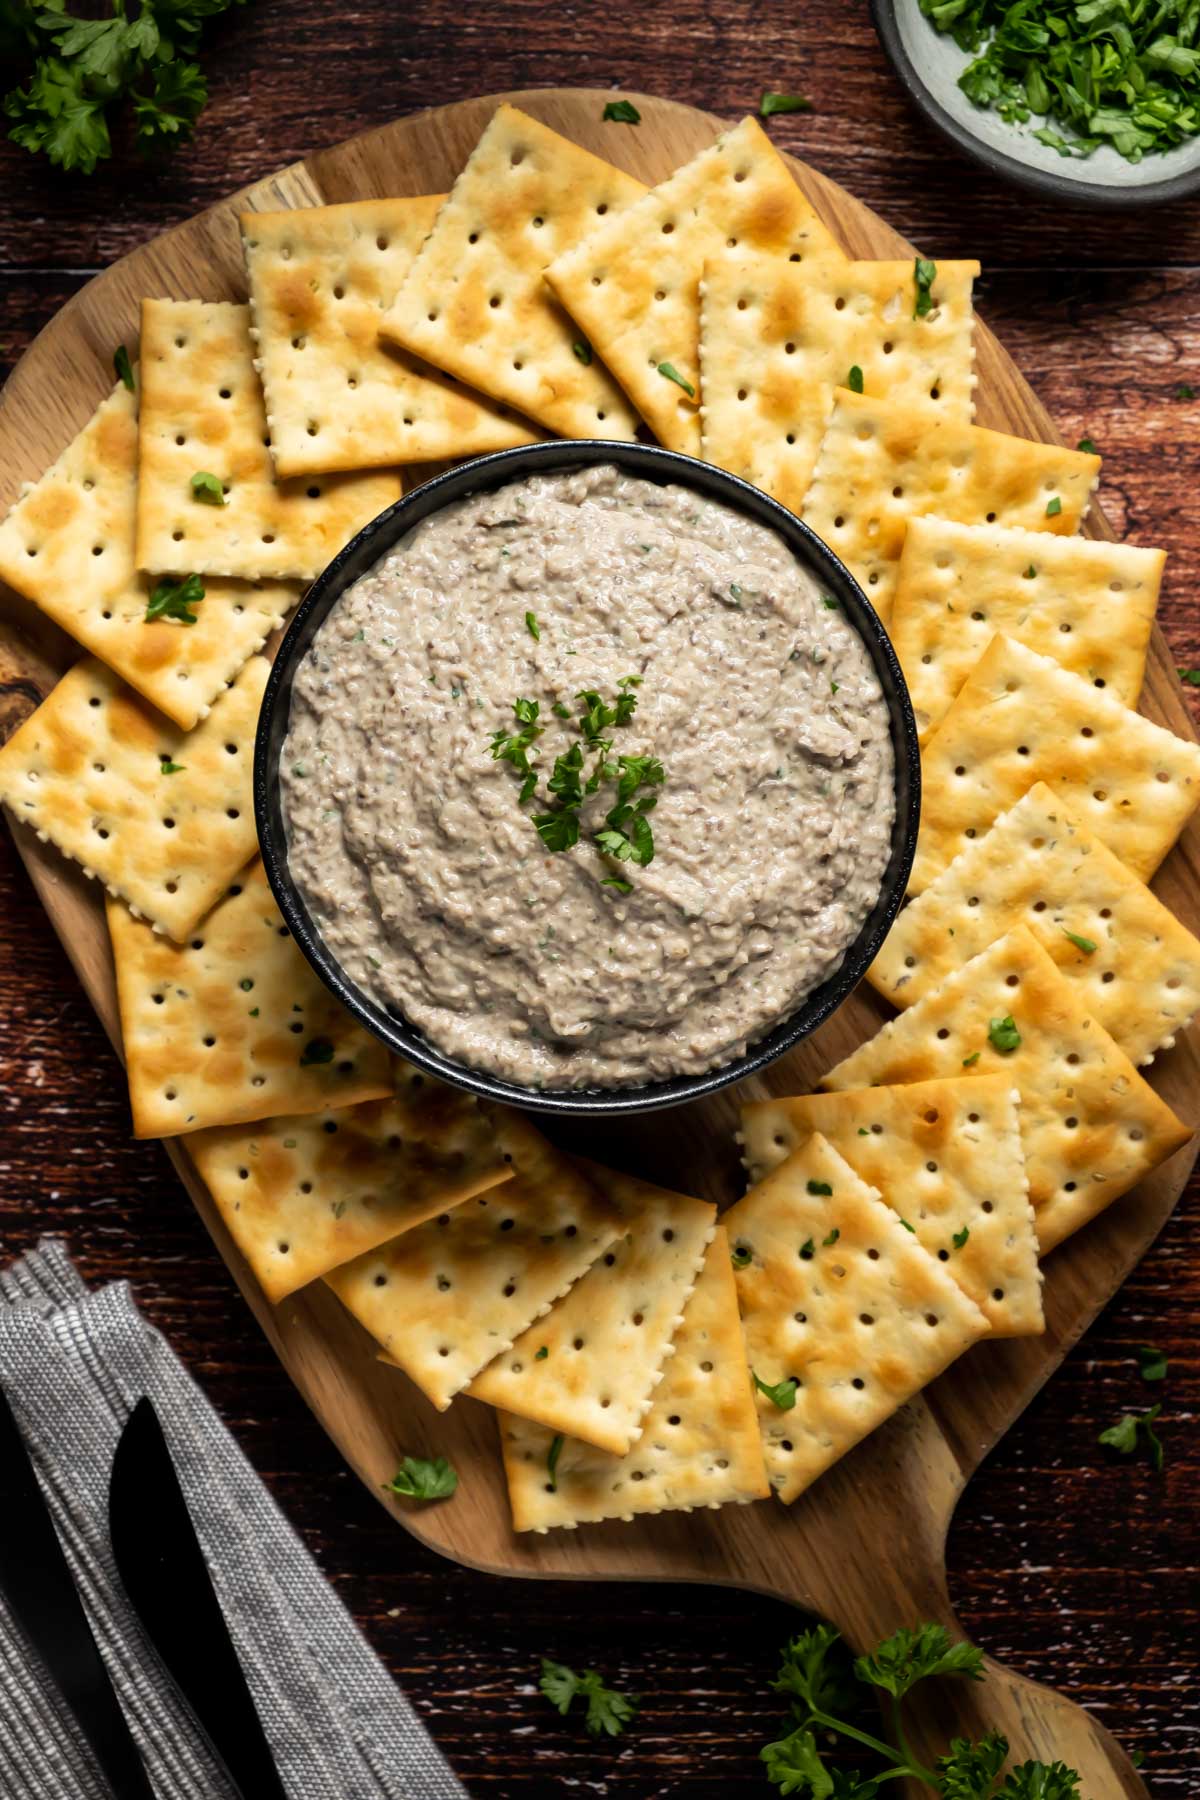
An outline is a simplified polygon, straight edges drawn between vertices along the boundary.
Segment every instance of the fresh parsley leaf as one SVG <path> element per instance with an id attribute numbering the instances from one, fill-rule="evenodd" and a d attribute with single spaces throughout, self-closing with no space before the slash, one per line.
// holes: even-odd
<path id="1" fill-rule="evenodd" d="M 969 1227 L 964 1226 L 952 1235 L 952 1242 L 955 1249 L 962 1249 L 966 1244 L 970 1235 Z"/>
<path id="2" fill-rule="evenodd" d="M 168 756 L 163 756 L 160 760 L 160 775 L 171 775 L 185 770 L 186 766 L 175 762 Z"/>
<path id="3" fill-rule="evenodd" d="M 600 885 L 614 890 L 622 894 L 627 894 L 633 891 L 632 883 L 617 876 L 611 874 L 602 878 Z"/>
<path id="4" fill-rule="evenodd" d="M 540 641 L 540 628 L 535 614 L 531 611 L 526 611 L 525 616 L 525 623 L 527 631 L 535 641 Z"/>
<path id="5" fill-rule="evenodd" d="M 335 1052 L 333 1042 L 325 1037 L 318 1037 L 309 1041 L 299 1059 L 299 1067 L 305 1067 L 328 1064 L 332 1062 Z"/>
<path id="6" fill-rule="evenodd" d="M 223 483 L 218 476 L 206 471 L 198 471 L 191 476 L 190 487 L 192 498 L 202 503 L 222 507 L 227 505 Z"/>
<path id="7" fill-rule="evenodd" d="M 980 1059 L 981 1052 L 977 1050 L 963 1059 L 961 1066 L 965 1068 L 972 1066 Z"/>
<path id="8" fill-rule="evenodd" d="M 544 1360 L 548 1358 L 549 1352 L 548 1346 L 542 1345 L 535 1354 L 534 1360 Z"/>
<path id="9" fill-rule="evenodd" d="M 562 701 L 553 703 L 552 710 L 555 715 L 559 718 L 565 720 L 570 718 L 570 710 Z"/>
<path id="10" fill-rule="evenodd" d="M 1122 1455 L 1131 1456 L 1136 1452 L 1140 1441 L 1144 1437 L 1152 1468 L 1158 1473 L 1162 1470 L 1164 1459 L 1163 1447 L 1153 1427 L 1163 1407 L 1158 1403 L 1143 1414 L 1126 1414 L 1114 1424 L 1098 1435 L 1098 1443 Z"/>
<path id="11" fill-rule="evenodd" d="M 901 1217 L 898 1222 L 905 1229 L 911 1234 L 915 1235 L 915 1229 L 909 1221 Z"/>
<path id="12" fill-rule="evenodd" d="M 1168 1360 L 1165 1353 L 1149 1345 L 1143 1345 L 1138 1348 L 1139 1371 L 1143 1380 L 1150 1382 L 1158 1382 L 1165 1379 L 1168 1369 Z"/>
<path id="13" fill-rule="evenodd" d="M 1178 671 L 1181 679 L 1185 684 L 1200 687 L 1200 668 L 1182 668 Z"/>
<path id="14" fill-rule="evenodd" d="M 694 398 L 696 390 L 692 383 L 685 379 L 670 362 L 663 361 L 657 365 L 658 373 L 673 382 L 686 392 L 690 398 Z"/>
<path id="15" fill-rule="evenodd" d="M 807 112 L 812 110 L 812 101 L 804 96 L 778 92 L 764 91 L 761 97 L 759 107 L 759 116 L 765 118 L 780 114 Z"/>
<path id="16" fill-rule="evenodd" d="M 859 1680 L 884 1690 L 899 1700 L 918 1682 L 933 1676 L 961 1675 L 973 1679 L 982 1679 L 983 1652 L 965 1641 L 953 1641 L 943 1626 L 925 1623 L 914 1630 L 902 1628 L 882 1643 L 869 1655 L 855 1659 L 854 1671 Z"/>
<path id="17" fill-rule="evenodd" d="M 593 359 L 593 353 L 589 343 L 584 340 L 575 340 L 572 345 L 573 354 L 584 366 L 590 366 Z"/>
<path id="18" fill-rule="evenodd" d="M 802 1726 L 794 1730 L 785 1737 L 765 1746 L 759 1754 L 766 1767 L 767 1780 L 779 1789 L 782 1794 L 808 1796 L 815 1800 L 828 1800 L 834 1791 L 833 1779 L 821 1757 L 812 1730 Z"/>
<path id="19" fill-rule="evenodd" d="M 205 589 L 200 576 L 190 575 L 179 581 L 165 580 L 156 585 L 150 596 L 144 618 L 147 623 L 159 619 L 172 620 L 184 625 L 194 625 L 198 618 L 189 608 L 205 599 Z"/>
<path id="20" fill-rule="evenodd" d="M 998 1732 L 992 1732 L 977 1742 L 962 1738 L 953 1738 L 949 1753 L 939 1758 L 936 1764 L 943 1800 L 989 1800 L 995 1782 L 1008 1756 L 1008 1740 Z"/>
<path id="21" fill-rule="evenodd" d="M 752 1378 L 755 1388 L 770 1400 L 777 1409 L 784 1411 L 793 1409 L 795 1405 L 798 1382 L 794 1377 L 785 1378 L 773 1385 L 765 1382 L 752 1370 Z"/>
<path id="22" fill-rule="evenodd" d="M 1006 1054 L 1015 1051 L 1023 1040 L 1011 1014 L 1001 1018 L 992 1018 L 989 1023 L 988 1035 L 990 1044 L 998 1051 Z"/>
<path id="23" fill-rule="evenodd" d="M 840 1237 L 840 1229 L 834 1227 L 826 1237 L 822 1241 L 822 1247 L 829 1247 L 837 1243 Z"/>
<path id="24" fill-rule="evenodd" d="M 825 609 L 829 610 L 840 611 L 839 603 L 835 598 L 828 596 L 822 596 L 822 604 Z"/>
<path id="25" fill-rule="evenodd" d="M 1086 937 L 1072 932 L 1064 927 L 1062 928 L 1063 933 L 1074 946 L 1086 955 L 1094 954 L 1097 948 L 1096 942 Z"/>
<path id="26" fill-rule="evenodd" d="M 1045 516 L 1050 517 L 1055 517 L 1061 514 L 1062 510 L 1062 504 L 1061 499 L 1058 495 L 1054 495 L 1047 503 L 1045 510 Z"/>
<path id="27" fill-rule="evenodd" d="M 917 256 L 914 260 L 914 282 L 915 286 L 914 319 L 926 317 L 933 308 L 932 285 L 937 276 L 937 266 L 934 261 Z"/>
<path id="28" fill-rule="evenodd" d="M 743 1269 L 749 1266 L 752 1260 L 752 1252 L 749 1247 L 742 1245 L 736 1245 L 731 1252 L 731 1261 L 734 1269 Z"/>
<path id="29" fill-rule="evenodd" d="M 852 365 L 849 370 L 847 384 L 850 391 L 861 395 L 864 391 L 864 379 L 862 370 L 859 365 Z"/>
<path id="30" fill-rule="evenodd" d="M 534 815 L 532 821 L 546 849 L 556 853 L 571 849 L 579 840 L 579 821 L 577 813 L 571 808 L 559 811 Z"/>
<path id="31" fill-rule="evenodd" d="M 1093 440 L 1088 436 L 1084 436 L 1077 442 L 1077 449 L 1081 452 L 1092 455 L 1098 455 L 1100 454 Z"/>
<path id="32" fill-rule="evenodd" d="M 812 1259 L 815 1254 L 815 1245 L 814 1241 L 810 1236 L 801 1246 L 799 1252 L 800 1259 L 807 1261 Z"/>
<path id="33" fill-rule="evenodd" d="M 622 99 L 605 104 L 601 118 L 605 121 L 622 122 L 636 125 L 641 123 L 641 114 L 632 103 L 627 100 Z"/>
<path id="34" fill-rule="evenodd" d="M 1049 1766 L 1038 1761 L 1027 1761 L 1011 1770 L 995 1793 L 995 1800 L 1079 1800 L 1079 1775 L 1058 1760 Z"/>
<path id="35" fill-rule="evenodd" d="M 831 1184 L 813 1179 L 808 1179 L 806 1183 L 806 1190 L 810 1195 L 819 1196 L 831 1196 L 833 1191 Z"/>
<path id="36" fill-rule="evenodd" d="M 458 1483 L 457 1474 L 445 1457 L 439 1457 L 432 1460 L 405 1456 L 397 1473 L 389 1484 L 385 1484 L 385 1490 L 398 1496 L 425 1502 L 446 1498 L 455 1493 Z"/>
<path id="37" fill-rule="evenodd" d="M 1024 578 L 1029 579 L 1035 579 L 1038 573 L 1036 565 L 1031 563 L 1024 572 Z"/>
<path id="38" fill-rule="evenodd" d="M 548 1480 L 547 1485 L 550 1492 L 557 1492 L 557 1466 L 565 1440 L 563 1433 L 558 1433 L 554 1437 L 549 1448 L 546 1465 Z"/>
<path id="39" fill-rule="evenodd" d="M 544 1695 L 564 1717 L 577 1696 L 586 1700 L 585 1728 L 591 1736 L 619 1736 L 636 1715 L 640 1704 L 640 1696 L 626 1696 L 606 1687 L 596 1671 L 586 1670 L 580 1675 L 566 1665 L 543 1658 L 539 1688 Z"/>
<path id="40" fill-rule="evenodd" d="M 1174 397 L 1179 400 L 1189 401 L 1195 399 L 1197 390 L 1189 383 L 1178 383 L 1174 389 Z"/>
<path id="41" fill-rule="evenodd" d="M 113 357 L 113 367 L 116 375 L 130 393 L 135 391 L 135 382 L 130 358 L 126 347 L 123 343 L 116 350 Z"/>

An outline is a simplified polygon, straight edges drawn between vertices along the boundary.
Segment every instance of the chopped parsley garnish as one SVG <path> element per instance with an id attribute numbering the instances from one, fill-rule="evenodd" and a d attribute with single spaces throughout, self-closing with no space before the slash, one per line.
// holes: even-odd
<path id="1" fill-rule="evenodd" d="M 822 596 L 822 604 L 825 609 L 832 610 L 840 610 L 839 602 L 836 599 L 829 596 Z"/>
<path id="2" fill-rule="evenodd" d="M 559 1459 L 564 1443 L 564 1434 L 558 1433 L 553 1439 L 548 1452 L 546 1465 L 548 1478 L 547 1486 L 549 1492 L 557 1492 L 557 1468 Z"/>
<path id="3" fill-rule="evenodd" d="M 1149 1345 L 1143 1345 L 1138 1348 L 1139 1371 L 1143 1380 L 1150 1382 L 1158 1382 L 1165 1379 L 1168 1368 L 1168 1360 L 1165 1353 Z"/>
<path id="4" fill-rule="evenodd" d="M 679 373 L 671 363 L 663 361 L 657 365 L 658 373 L 673 382 L 686 392 L 691 399 L 695 397 L 695 387 Z"/>
<path id="5" fill-rule="evenodd" d="M 1100 454 L 1093 440 L 1089 436 L 1085 436 L 1078 440 L 1077 447 L 1078 451 L 1092 455 L 1098 455 Z"/>
<path id="6" fill-rule="evenodd" d="M 806 1184 L 807 1191 L 810 1195 L 819 1196 L 831 1196 L 833 1191 L 831 1184 L 813 1179 L 809 1179 Z"/>
<path id="7" fill-rule="evenodd" d="M 915 1227 L 908 1221 L 906 1219 L 900 1218 L 899 1223 L 908 1231 L 915 1236 Z"/>
<path id="8" fill-rule="evenodd" d="M 1055 517 L 1061 514 L 1062 510 L 1062 504 L 1061 499 L 1058 495 L 1054 495 L 1047 503 L 1045 510 L 1045 516 L 1050 517 Z"/>
<path id="9" fill-rule="evenodd" d="M 135 391 L 135 382 L 130 358 L 126 347 L 123 343 L 116 350 L 113 357 L 113 366 L 115 374 L 129 392 Z"/>
<path id="10" fill-rule="evenodd" d="M 333 1061 L 334 1053 L 334 1046 L 331 1040 L 325 1037 L 316 1037 L 307 1044 L 299 1060 L 300 1066 L 304 1067 L 327 1064 Z"/>
<path id="11" fill-rule="evenodd" d="M 641 115 L 635 106 L 627 100 L 622 99 L 605 104 L 601 118 L 605 121 L 622 122 L 636 125 L 641 123 Z"/>
<path id="12" fill-rule="evenodd" d="M 952 1237 L 952 1242 L 955 1249 L 962 1249 L 968 1241 L 970 1233 L 968 1227 L 965 1226 L 960 1230 L 954 1233 Z"/>
<path id="13" fill-rule="evenodd" d="M 528 632 L 535 641 L 540 641 L 540 628 L 535 614 L 531 611 L 526 611 L 525 616 L 525 624 Z"/>
<path id="14" fill-rule="evenodd" d="M 1126 1414 L 1117 1423 L 1098 1434 L 1098 1443 L 1122 1455 L 1132 1456 L 1144 1438 L 1152 1468 L 1157 1472 L 1162 1471 L 1164 1459 L 1163 1446 L 1152 1426 L 1161 1413 L 1162 1407 L 1160 1402 L 1142 1414 Z"/>
<path id="15" fill-rule="evenodd" d="M 571 715 L 569 707 L 559 700 L 553 704 L 552 709 L 554 715 L 563 720 L 569 719 Z"/>
<path id="16" fill-rule="evenodd" d="M 175 762 L 167 755 L 162 755 L 160 759 L 160 773 L 164 775 L 171 775 L 185 770 L 186 766 Z"/>
<path id="17" fill-rule="evenodd" d="M 822 1247 L 829 1247 L 835 1244 L 840 1237 L 840 1229 L 835 1227 L 830 1232 L 822 1241 Z"/>
<path id="18" fill-rule="evenodd" d="M 548 1346 L 542 1345 L 535 1354 L 534 1360 L 544 1360 L 548 1358 L 549 1352 Z"/>
<path id="19" fill-rule="evenodd" d="M 776 1408 L 782 1411 L 792 1410 L 795 1405 L 798 1382 L 794 1377 L 785 1378 L 774 1385 L 765 1382 L 752 1370 L 752 1377 L 755 1388 L 771 1401 Z"/>
<path id="20" fill-rule="evenodd" d="M 632 892 L 632 883 L 614 875 L 609 875 L 602 878 L 600 883 L 601 887 L 611 888 L 620 893 L 625 894 Z"/>
<path id="21" fill-rule="evenodd" d="M 1072 932 L 1064 927 L 1062 929 L 1063 933 L 1074 946 L 1086 955 L 1094 954 L 1097 948 L 1096 942 L 1086 937 Z"/>
<path id="22" fill-rule="evenodd" d="M 446 1458 L 440 1457 L 432 1460 L 405 1456 L 393 1480 L 384 1485 L 384 1491 L 403 1497 L 427 1502 L 450 1497 L 456 1490 L 458 1483 L 457 1474 Z"/>
<path id="23" fill-rule="evenodd" d="M 1024 572 L 1024 578 L 1029 579 L 1034 579 L 1037 575 L 1037 566 L 1031 563 Z"/>
<path id="24" fill-rule="evenodd" d="M 157 584 L 151 593 L 144 618 L 146 622 L 162 619 L 175 621 L 184 625 L 194 625 L 198 618 L 189 608 L 205 599 L 205 589 L 200 576 L 192 574 L 179 581 L 165 580 Z"/>
<path id="25" fill-rule="evenodd" d="M 572 345 L 573 353 L 579 362 L 586 366 L 590 366 L 593 359 L 593 354 L 590 344 L 585 340 L 575 340 Z"/>
<path id="26" fill-rule="evenodd" d="M 546 849 L 556 853 L 572 849 L 579 839 L 579 822 L 577 813 L 570 808 L 560 811 L 534 815 L 532 821 Z"/>
<path id="27" fill-rule="evenodd" d="M 1177 383 L 1174 389 L 1174 397 L 1179 400 L 1189 401 L 1196 398 L 1196 390 L 1190 383 Z"/>
<path id="28" fill-rule="evenodd" d="M 197 501 L 206 504 L 223 507 L 227 504 L 223 484 L 218 476 L 206 471 L 198 471 L 191 476 L 190 487 L 192 498 Z"/>
<path id="29" fill-rule="evenodd" d="M 759 107 L 759 116 L 765 118 L 780 114 L 807 112 L 812 110 L 812 101 L 804 96 L 779 92 L 765 91 L 761 97 Z"/>
<path id="30" fill-rule="evenodd" d="M 1189 685 L 1200 687 L 1200 668 L 1179 668 L 1180 680 Z"/>
<path id="31" fill-rule="evenodd" d="M 1021 1035 L 1011 1014 L 1001 1018 L 995 1018 L 989 1021 L 988 1038 L 993 1048 L 1003 1053 L 1010 1053 L 1016 1050 L 1021 1042 Z"/>
<path id="32" fill-rule="evenodd" d="M 862 369 L 859 365 L 852 365 L 849 370 L 847 384 L 851 392 L 861 395 L 864 391 L 864 381 Z"/>
<path id="33" fill-rule="evenodd" d="M 752 1252 L 749 1247 L 742 1245 L 736 1245 L 731 1252 L 731 1261 L 734 1269 L 742 1269 L 748 1267 L 752 1259 Z"/>
<path id="34" fill-rule="evenodd" d="M 974 1065 L 980 1058 L 981 1053 L 978 1049 L 970 1055 L 962 1059 L 962 1067 L 966 1068 Z"/>
<path id="35" fill-rule="evenodd" d="M 640 1702 L 639 1696 L 626 1696 L 605 1686 L 595 1671 L 585 1670 L 581 1676 L 567 1666 L 542 1658 L 539 1690 L 564 1717 L 577 1697 L 586 1700 L 585 1727 L 590 1736 L 619 1736 L 636 1715 Z"/>
<path id="36" fill-rule="evenodd" d="M 815 1245 L 813 1238 L 807 1238 L 798 1251 L 801 1260 L 811 1260 L 815 1254 Z"/>
<path id="37" fill-rule="evenodd" d="M 932 285 L 937 276 L 937 266 L 934 261 L 917 256 L 914 260 L 914 282 L 915 286 L 914 319 L 926 317 L 933 307 Z"/>

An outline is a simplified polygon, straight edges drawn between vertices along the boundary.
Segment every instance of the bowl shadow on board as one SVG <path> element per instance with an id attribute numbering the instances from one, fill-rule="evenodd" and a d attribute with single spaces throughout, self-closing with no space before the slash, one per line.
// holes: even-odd
<path id="1" fill-rule="evenodd" d="M 359 1022 L 408 1063 L 478 1096 L 548 1114 L 596 1116 L 635 1113 L 692 1102 L 760 1070 L 798 1044 L 837 1010 L 871 963 L 903 899 L 915 848 L 920 804 L 920 769 L 915 720 L 900 665 L 878 617 L 848 570 L 802 521 L 755 487 L 716 467 L 657 447 L 599 440 L 545 442 L 495 453 L 456 466 L 412 491 L 360 531 L 313 583 L 286 631 L 267 683 L 256 738 L 253 787 L 259 845 L 270 885 L 290 932 L 314 971 Z M 890 858 L 876 902 L 838 968 L 744 1054 L 705 1073 L 615 1088 L 536 1089 L 511 1083 L 446 1057 L 398 1012 L 382 1006 L 350 979 L 323 939 L 288 869 L 279 772 L 294 676 L 315 635 L 342 594 L 420 523 L 449 504 L 528 476 L 575 470 L 614 462 L 628 474 L 660 484 L 679 483 L 774 530 L 838 605 L 866 645 L 888 705 L 895 767 L 895 811 Z"/>
<path id="2" fill-rule="evenodd" d="M 976 107 L 958 86 L 958 78 L 974 54 L 961 51 L 949 33 L 939 33 L 922 13 L 919 0 L 870 0 L 871 17 L 885 53 L 913 105 L 935 129 L 973 160 L 1003 180 L 1061 203 L 1096 210 L 1138 210 L 1179 200 L 1200 190 L 1200 137 L 1132 164 L 1107 144 L 1083 158 L 1064 157 L 1032 136 L 1042 123 L 1058 130 L 1057 121 L 1032 117 L 1026 126 L 1009 124 L 993 109 Z"/>

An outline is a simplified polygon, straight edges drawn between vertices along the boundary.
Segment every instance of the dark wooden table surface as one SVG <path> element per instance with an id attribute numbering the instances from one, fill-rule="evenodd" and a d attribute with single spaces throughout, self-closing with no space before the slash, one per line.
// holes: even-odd
<path id="1" fill-rule="evenodd" d="M 195 139 L 162 169 L 123 155 L 89 181 L 54 174 L 8 143 L 0 144 L 0 362 L 7 368 L 65 298 L 113 258 L 245 182 L 393 116 L 480 92 L 540 85 L 624 86 L 687 100 L 736 118 L 768 87 L 808 93 L 813 114 L 773 122 L 775 138 L 850 188 L 933 255 L 982 257 L 981 306 L 1070 439 L 1090 433 L 1104 454 L 1103 504 L 1130 538 L 1170 550 L 1162 618 L 1180 666 L 1200 663 L 1199 405 L 1173 396 L 1180 380 L 1200 388 L 1200 200 L 1140 217 L 1078 214 L 1004 189 L 933 138 L 896 87 L 859 0 L 608 0 L 510 0 L 501 10 L 446 0 L 257 0 L 214 25 L 207 40 L 212 99 Z M 131 1141 L 122 1076 L 39 910 L 6 836 L 0 836 L 0 1248 L 7 1259 L 47 1232 L 62 1234 L 90 1279 L 130 1278 L 141 1304 L 194 1371 L 475 1794 L 518 1799 L 556 1792 L 688 1799 L 765 1790 L 755 1755 L 781 1716 L 767 1686 L 794 1617 L 781 1605 L 727 1592 L 633 1586 L 549 1589 L 479 1577 L 426 1554 L 389 1520 L 344 1468 L 273 1360 L 157 1146 Z M 1154 1795 L 1200 1793 L 1200 1437 L 1194 1420 L 1200 1395 L 1200 1184 L 1195 1181 L 1155 1248 L 967 1491 L 950 1534 L 951 1587 L 966 1627 L 991 1652 L 1092 1707 L 1144 1764 Z M 621 1743 L 595 1745 L 549 1709 L 534 1687 L 541 1654 L 595 1668 L 644 1697 L 641 1718 Z M 1162 1398 L 1166 1470 L 1105 1460 L 1096 1432 L 1148 1398 Z M 1150 1394 L 1136 1374 L 1135 1348 L 1148 1341 L 1171 1355 L 1167 1386 Z"/>

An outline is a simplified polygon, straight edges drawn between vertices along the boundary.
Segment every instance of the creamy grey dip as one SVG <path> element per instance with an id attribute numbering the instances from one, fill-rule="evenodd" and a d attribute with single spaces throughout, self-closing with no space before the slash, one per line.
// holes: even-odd
<path id="1" fill-rule="evenodd" d="M 329 948 L 360 988 L 404 1014 L 444 1054 L 518 1083 L 548 1088 L 621 1085 L 704 1071 L 741 1053 L 836 968 L 876 900 L 888 858 L 895 800 L 888 711 L 862 640 L 772 531 L 694 493 L 599 468 L 525 480 L 433 515 L 337 601 L 296 673 L 281 772 L 291 871 Z M 607 732 L 617 754 L 657 756 L 665 771 L 651 815 L 654 856 L 644 867 L 602 856 L 591 841 L 615 800 L 612 784 L 583 801 L 577 845 L 552 853 L 530 820 L 553 803 L 545 788 L 556 758 L 580 741 L 579 692 L 636 693 L 633 718 Z M 491 754 L 493 733 L 513 733 L 517 698 L 537 699 L 543 734 L 528 750 L 540 792 L 522 807 L 520 772 Z"/>

